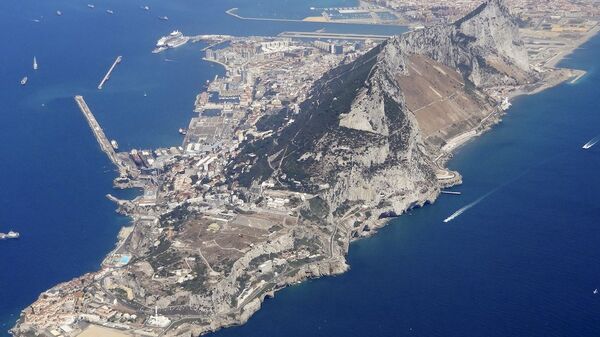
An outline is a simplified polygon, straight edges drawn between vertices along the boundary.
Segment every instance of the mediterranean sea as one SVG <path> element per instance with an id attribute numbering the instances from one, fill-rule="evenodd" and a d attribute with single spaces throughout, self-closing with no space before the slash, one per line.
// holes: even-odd
<path id="1" fill-rule="evenodd" d="M 600 331 L 600 296 L 592 293 L 600 284 L 600 174 L 600 146 L 584 151 L 580 146 L 600 133 L 600 37 L 595 37 L 560 65 L 587 70 L 588 74 L 574 84 L 564 84 L 536 95 L 517 98 L 502 123 L 483 136 L 461 148 L 449 165 L 463 174 L 462 196 L 441 196 L 437 202 L 394 220 L 375 236 L 352 244 L 348 259 L 352 270 L 340 276 L 318 279 L 280 291 L 244 326 L 224 329 L 212 336 L 597 336 Z M 402 27 L 238 20 L 223 11 L 237 6 L 239 15 L 256 17 L 299 18 L 315 14 L 309 7 L 352 6 L 356 1 L 211 0 L 141 1 L 97 0 L 93 10 L 85 5 L 93 0 L 5 0 L 0 3 L 0 38 L 3 42 L 0 81 L 0 231 L 17 230 L 23 235 L 19 241 L 0 241 L 0 336 L 4 337 L 22 310 L 52 285 L 98 269 L 102 259 L 114 245 L 119 228 L 129 220 L 114 214 L 115 206 L 103 196 L 107 193 L 133 197 L 134 191 L 113 191 L 114 168 L 99 148 L 72 97 L 82 93 L 109 137 L 117 139 L 123 149 L 174 146 L 182 141 L 176 129 L 186 126 L 192 115 L 193 101 L 205 81 L 225 72 L 220 67 L 201 61 L 201 44 L 192 44 L 158 55 L 149 53 L 158 38 L 177 28 L 187 34 L 273 35 L 288 30 L 378 33 L 401 33 Z M 124 57 L 102 92 L 95 88 L 117 54 Z M 450 214 L 485 195 L 489 195 L 449 223 L 441 222 Z M 35 73 L 31 68 L 32 58 L 36 55 L 40 68 Z M 26 87 L 18 84 L 23 75 L 30 77 Z M 139 9 L 148 4 L 150 11 Z M 166 15 L 169 21 L 157 19 Z"/>
<path id="2" fill-rule="evenodd" d="M 112 190 L 112 180 L 116 175 L 114 168 L 99 148 L 85 120 L 72 99 L 75 94 L 83 95 L 108 136 L 117 140 L 122 150 L 180 145 L 182 140 L 177 130 L 187 125 L 192 114 L 194 100 L 206 81 L 224 73 L 222 67 L 202 61 L 202 44 L 191 44 L 158 55 L 150 53 L 159 37 L 178 29 L 187 34 L 275 35 L 283 31 L 312 31 L 323 29 L 333 32 L 360 32 L 378 34 L 395 34 L 405 31 L 403 27 L 239 20 L 224 12 L 236 6 L 240 15 L 258 17 L 262 16 L 300 19 L 315 13 L 309 7 L 354 5 L 355 1 L 342 0 L 298 1 L 260 1 L 254 4 L 240 0 L 167 1 L 73 0 L 5 0 L 0 2 L 0 33 L 2 61 L 0 67 L 0 232 L 15 230 L 21 233 L 21 240 L 0 241 L 0 336 L 5 337 L 23 309 L 37 298 L 40 293 L 59 283 L 97 269 L 105 255 L 114 247 L 118 230 L 129 221 L 115 214 L 115 205 L 104 197 L 108 192 L 123 197 L 134 197 L 136 192 Z M 124 57 L 101 92 L 95 88 L 118 54 Z M 34 55 L 39 65 L 37 72 L 32 69 Z M 19 82 L 26 75 L 28 83 L 22 87 Z M 169 21 L 158 20 L 158 16 L 169 16 Z M 87 3 L 95 4 L 95 9 L 88 8 Z"/>

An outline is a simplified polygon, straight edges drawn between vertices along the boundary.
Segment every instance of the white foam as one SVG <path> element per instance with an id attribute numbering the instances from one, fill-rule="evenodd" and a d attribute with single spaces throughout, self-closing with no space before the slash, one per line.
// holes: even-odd
<path id="1" fill-rule="evenodd" d="M 588 149 L 592 147 L 599 141 L 600 141 L 600 135 L 597 136 L 593 138 L 581 147 L 584 149 Z"/>

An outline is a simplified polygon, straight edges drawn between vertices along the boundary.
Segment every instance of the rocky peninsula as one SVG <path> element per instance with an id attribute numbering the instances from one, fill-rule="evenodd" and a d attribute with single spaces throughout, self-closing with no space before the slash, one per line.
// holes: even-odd
<path id="1" fill-rule="evenodd" d="M 196 100 L 197 117 L 191 120 L 181 147 L 153 150 L 135 150 L 114 155 L 121 172 L 114 185 L 121 188 L 140 187 L 145 193 L 132 201 L 110 198 L 118 204 L 120 212 L 133 218 L 133 225 L 123 230 L 116 248 L 107 256 L 100 270 L 56 286 L 42 294 L 37 301 L 24 310 L 12 332 L 13 336 L 88 336 L 96 334 L 119 336 L 196 336 L 231 325 L 243 324 L 259 309 L 264 298 L 282 288 L 310 278 L 339 274 L 347 270 L 346 256 L 351 241 L 374 234 L 391 217 L 435 201 L 442 189 L 462 182 L 459 173 L 444 168 L 444 162 L 457 147 L 499 121 L 513 95 L 536 91 L 580 75 L 579 71 L 532 66 L 517 24 L 503 0 L 488 0 L 453 24 L 432 26 L 400 35 L 363 50 L 347 49 L 347 53 L 336 56 L 318 51 L 339 48 L 318 44 L 310 47 L 292 43 L 287 39 L 264 39 L 252 44 L 236 41 L 229 51 L 207 52 L 206 58 L 220 60 L 220 53 L 238 52 L 245 60 L 228 68 L 228 78 L 214 81 Z M 248 70 L 248 64 L 265 66 L 260 77 Z M 211 98 L 209 92 L 219 92 L 218 101 Z"/>

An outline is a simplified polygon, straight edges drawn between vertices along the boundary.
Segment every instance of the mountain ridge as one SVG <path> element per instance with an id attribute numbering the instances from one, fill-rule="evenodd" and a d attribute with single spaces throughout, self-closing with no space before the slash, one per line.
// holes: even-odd
<path id="1" fill-rule="evenodd" d="M 526 52 L 515 22 L 503 0 L 488 0 L 462 19 L 452 24 L 430 27 L 393 37 L 355 60 L 331 70 L 316 82 L 307 99 L 300 104 L 300 114 L 277 117 L 279 121 L 294 119 L 293 123 L 285 126 L 267 121 L 263 126 L 278 131 L 272 138 L 254 141 L 242 151 L 241 159 L 246 160 L 245 154 L 251 153 L 257 157 L 239 176 L 241 185 L 252 186 L 268 179 L 283 188 L 313 193 L 326 200 L 331 211 L 358 202 L 381 213 L 401 213 L 412 207 L 434 201 L 442 185 L 436 177 L 440 170 L 432 156 L 452 137 L 474 127 L 496 108 L 500 102 L 485 92 L 498 86 L 515 86 L 529 83 L 532 79 Z M 240 160 L 230 168 L 233 175 L 239 167 Z M 460 182 L 460 176 L 456 173 L 452 182 Z M 327 221 L 335 221 L 331 213 Z"/>

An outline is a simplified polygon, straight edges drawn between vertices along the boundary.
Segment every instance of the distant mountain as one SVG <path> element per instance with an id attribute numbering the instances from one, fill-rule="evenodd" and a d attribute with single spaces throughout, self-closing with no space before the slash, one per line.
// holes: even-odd
<path id="1" fill-rule="evenodd" d="M 317 194 L 328 214 L 319 214 L 325 220 L 358 203 L 379 212 L 402 212 L 408 208 L 434 200 L 439 192 L 439 184 L 436 175 L 439 171 L 432 158 L 450 138 L 476 127 L 499 104 L 503 87 L 524 84 L 532 79 L 527 56 L 516 22 L 502 0 L 489 0 L 452 25 L 435 26 L 393 37 L 354 61 L 340 66 L 326 73 L 314 86 L 307 100 L 302 103 L 298 115 L 285 110 L 261 122 L 261 129 L 274 131 L 273 137 L 249 141 L 229 170 L 240 185 L 251 186 L 270 179 L 281 187 Z"/>

